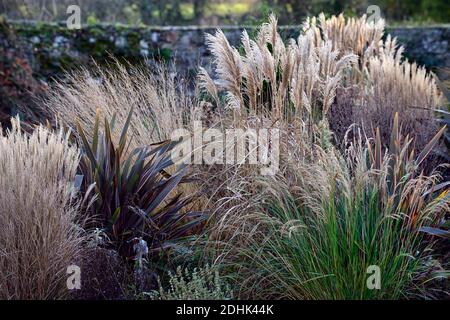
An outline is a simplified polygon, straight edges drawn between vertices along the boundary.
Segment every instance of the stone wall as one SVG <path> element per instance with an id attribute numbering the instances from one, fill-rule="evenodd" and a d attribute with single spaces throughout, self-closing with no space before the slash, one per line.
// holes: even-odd
<path id="1" fill-rule="evenodd" d="M 133 62 L 141 61 L 146 57 L 158 60 L 175 60 L 178 71 L 194 76 L 198 64 L 205 66 L 209 65 L 211 57 L 205 45 L 205 33 L 214 33 L 215 28 L 195 27 L 148 27 L 136 28 L 119 25 L 109 25 L 87 26 L 80 30 L 68 30 L 64 25 L 25 23 L 14 22 L 12 25 L 16 33 L 21 40 L 30 59 L 35 74 L 45 78 L 60 75 L 61 71 L 88 64 L 94 59 L 101 62 L 112 55 Z M 387 31 L 398 38 L 400 43 L 406 46 L 406 56 L 428 67 L 450 67 L 450 26 L 437 26 L 435 27 L 402 27 L 386 29 Z M 223 27 L 222 29 L 232 45 L 238 45 L 243 27 Z M 293 26 L 279 28 L 282 37 L 294 37 L 298 35 L 300 28 Z M 255 27 L 246 27 L 250 35 L 256 32 Z"/>

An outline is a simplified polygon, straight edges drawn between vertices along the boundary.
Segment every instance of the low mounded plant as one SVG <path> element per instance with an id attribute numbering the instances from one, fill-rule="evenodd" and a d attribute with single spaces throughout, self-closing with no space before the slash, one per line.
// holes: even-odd
<path id="1" fill-rule="evenodd" d="M 203 268 L 195 268 L 191 273 L 187 268 L 183 271 L 182 267 L 178 267 L 175 274 L 169 273 L 168 290 L 164 289 L 159 281 L 159 290 L 148 293 L 150 297 L 155 300 L 229 300 L 234 297 L 230 288 L 213 268 L 207 265 Z"/>

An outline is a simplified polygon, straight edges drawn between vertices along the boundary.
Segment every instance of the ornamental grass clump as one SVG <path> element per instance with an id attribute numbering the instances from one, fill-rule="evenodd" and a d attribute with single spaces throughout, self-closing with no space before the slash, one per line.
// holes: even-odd
<path id="1" fill-rule="evenodd" d="M 0 295 L 1 299 L 59 299 L 67 296 L 68 290 L 66 286 L 67 268 L 78 261 L 82 250 L 83 233 L 76 223 L 79 206 L 75 196 L 74 182 L 79 160 L 78 148 L 69 144 L 69 135 L 62 131 L 52 132 L 41 126 L 37 127 L 30 135 L 23 133 L 19 121 L 14 119 L 11 130 L 0 133 Z"/>
<path id="2" fill-rule="evenodd" d="M 243 204 L 238 208 L 229 210 L 217 224 L 216 240 L 212 244 L 221 249 L 218 258 L 223 267 L 232 268 L 238 295 L 242 297 L 304 299 L 395 299 L 427 296 L 425 284 L 431 271 L 428 263 L 432 258 L 433 243 L 426 242 L 422 228 L 435 226 L 450 208 L 450 198 L 446 190 L 448 186 L 439 183 L 439 174 L 426 175 L 416 170 L 442 134 L 443 129 L 430 142 L 417 158 L 411 150 L 411 139 L 403 137 L 396 118 L 396 128 L 392 134 L 392 149 L 383 149 L 379 139 L 366 141 L 361 138 L 352 142 L 345 157 L 332 148 L 325 150 L 317 145 L 311 150 L 312 154 L 300 157 L 290 164 L 289 174 L 260 180 L 263 192 L 256 203 L 253 198 L 239 200 Z M 376 290 L 368 279 L 374 267 L 380 271 Z M 238 209 L 247 206 L 245 212 Z"/>
<path id="3" fill-rule="evenodd" d="M 75 130 L 78 122 L 89 138 L 94 129 L 97 113 L 100 112 L 102 117 L 110 119 L 114 116 L 118 128 L 122 128 L 127 119 L 129 110 L 133 108 L 135 116 L 128 129 L 133 139 L 130 140 L 131 149 L 168 139 L 173 131 L 183 127 L 192 107 L 192 101 L 187 93 L 186 84 L 179 80 L 163 65 L 158 65 L 151 71 L 142 66 L 131 66 L 117 61 L 105 67 L 97 66 L 91 69 L 82 69 L 66 74 L 65 78 L 54 83 L 44 102 L 46 108 L 57 116 L 59 122 Z M 112 131 L 114 142 L 118 142 L 120 131 Z"/>
<path id="4" fill-rule="evenodd" d="M 369 23 L 365 17 L 346 19 L 342 16 L 327 19 L 322 15 L 305 22 L 303 31 L 297 39 L 290 39 L 285 44 L 278 33 L 276 17 L 271 16 L 268 23 L 262 25 L 254 41 L 243 31 L 240 49 L 232 47 L 220 29 L 213 35 L 207 35 L 207 42 L 214 59 L 215 79 L 202 68 L 199 73 L 199 90 L 207 95 L 205 99 L 218 114 L 224 127 L 267 127 L 280 129 L 280 147 L 279 172 L 273 177 L 263 177 L 249 166 L 231 166 L 214 174 L 220 182 L 211 197 L 217 204 L 215 219 L 209 238 L 212 258 L 234 277 L 238 296 L 246 298 L 345 299 L 397 299 L 429 295 L 424 283 L 430 272 L 433 244 L 422 231 L 437 226 L 449 210 L 448 184 L 442 181 L 439 171 L 445 170 L 445 165 L 437 166 L 433 160 L 445 128 L 439 129 L 432 110 L 440 105 L 442 97 L 431 74 L 402 58 L 403 48 L 397 46 L 396 39 L 389 36 L 383 40 L 385 22 Z M 372 290 L 367 284 L 368 272 L 374 265 L 381 271 L 380 290 Z M 332 136 L 338 149 L 330 143 Z"/>

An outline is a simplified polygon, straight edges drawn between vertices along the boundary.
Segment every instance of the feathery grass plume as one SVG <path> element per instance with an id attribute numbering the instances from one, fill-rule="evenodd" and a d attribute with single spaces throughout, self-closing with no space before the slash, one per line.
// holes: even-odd
<path id="1" fill-rule="evenodd" d="M 308 18 L 303 25 L 304 32 L 312 34 L 314 39 L 314 45 L 319 46 L 328 41 L 332 42 L 332 49 L 338 53 L 338 58 L 351 54 L 357 55 L 358 63 L 354 64 L 350 74 L 346 74 L 344 83 L 353 84 L 361 84 L 365 81 L 364 72 L 368 67 L 369 61 L 373 58 L 384 56 L 389 57 L 400 63 L 403 57 L 404 47 L 397 44 L 397 39 L 388 34 L 385 41 L 383 40 L 385 25 L 385 21 L 381 18 L 374 22 L 368 22 L 366 14 L 359 18 L 345 18 L 343 14 L 336 16 L 332 15 L 328 20 L 322 12 L 318 18 Z"/>
<path id="2" fill-rule="evenodd" d="M 271 123 L 281 129 L 280 170 L 275 179 L 264 180 L 253 167 L 236 166 L 217 171 L 215 177 L 219 182 L 210 198 L 217 203 L 210 240 L 212 258 L 226 270 L 232 270 L 239 297 L 250 298 L 354 298 L 358 299 L 410 297 L 414 294 L 421 294 L 421 283 L 417 277 L 422 271 L 430 249 L 423 241 L 420 226 L 432 226 L 449 208 L 449 198 L 438 197 L 440 176 L 436 173 L 421 174 L 418 166 L 435 146 L 442 132 L 429 136 L 423 147 L 426 153 L 411 152 L 415 136 L 408 127 L 401 126 L 408 136 L 404 138 L 399 134 L 401 122 L 393 111 L 388 133 L 394 133 L 382 138 L 380 129 L 367 139 L 356 135 L 359 141 L 351 143 L 345 158 L 329 143 L 330 135 L 326 121 L 333 125 L 332 109 L 340 106 L 335 104 L 335 92 L 349 89 L 348 99 L 344 99 L 354 117 L 341 132 L 346 133 L 351 122 L 362 123 L 364 108 L 373 89 L 367 74 L 372 72 L 371 60 L 384 59 L 406 68 L 406 62 L 402 62 L 402 48 L 397 48 L 396 40 L 389 37 L 382 43 L 382 23 L 371 27 L 364 18 L 344 23 L 343 18 L 337 19 L 325 37 L 319 27 L 306 28 L 296 40 L 290 39 L 286 47 L 276 33 L 276 20 L 271 18 L 268 24 L 264 24 L 255 40 L 251 40 L 245 31 L 242 36 L 242 85 L 239 91 L 243 98 L 245 108 L 240 108 L 239 126 L 250 126 L 255 123 Z M 383 271 L 382 290 L 367 290 L 367 268 L 376 263 Z M 424 92 L 435 92 L 432 82 L 420 81 Z M 336 44 L 343 29 L 347 30 L 346 45 Z M 217 92 L 226 96 L 237 88 L 217 87 Z M 405 79 L 403 86 L 409 90 L 417 80 Z M 428 77 L 413 67 L 414 78 Z"/>
<path id="3" fill-rule="evenodd" d="M 327 42 L 316 48 L 313 43 L 313 35 L 309 32 L 295 40 L 291 38 L 286 46 L 277 30 L 277 19 L 271 14 L 269 22 L 262 25 L 254 40 L 244 31 L 241 36 L 242 54 L 230 45 L 222 32 L 207 36 L 209 47 L 214 57 L 215 72 L 218 79 L 214 82 L 204 69 L 200 69 L 199 77 L 200 87 L 210 94 L 217 110 L 233 109 L 232 113 L 221 114 L 220 126 L 224 128 L 237 127 L 245 129 L 272 128 L 280 129 L 281 141 L 286 136 L 295 135 L 297 139 L 315 138 L 320 136 L 314 131 L 328 110 L 334 99 L 334 92 L 339 85 L 342 73 L 356 60 L 356 56 L 349 54 L 337 60 L 338 53 L 331 49 L 331 43 Z M 238 199 L 241 193 L 246 195 L 257 193 L 257 188 L 253 188 L 252 184 L 260 173 L 260 166 L 241 164 L 225 166 L 201 167 L 199 171 L 205 186 L 207 186 L 211 204 L 216 204 L 218 199 L 230 199 L 214 205 L 213 211 L 227 211 L 230 206 L 239 206 Z M 235 190 L 229 189 L 228 185 L 238 181 L 243 183 Z M 279 154 L 287 154 L 291 151 L 286 144 Z"/>
<path id="4" fill-rule="evenodd" d="M 242 55 L 231 47 L 221 31 L 214 36 L 208 36 L 210 48 L 213 54 L 217 78 L 215 90 L 210 87 L 213 83 L 210 76 L 206 77 L 202 68 L 199 76 L 200 86 L 208 91 L 220 110 L 234 109 L 231 117 L 223 116 L 220 124 L 225 128 L 237 126 L 241 128 L 270 128 L 275 127 L 279 129 L 281 140 L 293 135 L 296 142 L 312 139 L 309 143 L 323 143 L 317 140 L 320 136 L 318 126 L 325 128 L 323 120 L 333 102 L 336 88 L 340 86 L 341 76 L 356 60 L 356 55 L 349 54 L 337 59 L 339 52 L 332 50 L 331 42 L 325 42 L 315 47 L 313 33 L 308 32 L 300 36 L 297 40 L 290 39 L 285 46 L 277 30 L 277 19 L 271 14 L 268 23 L 263 24 L 253 41 L 245 30 L 241 36 L 242 48 Z M 259 174 L 259 167 L 239 164 L 200 169 L 203 180 L 208 187 L 211 204 L 218 199 L 230 199 L 227 203 L 220 203 L 216 209 L 221 210 L 230 206 L 240 206 L 236 198 L 240 194 L 254 194 L 257 189 L 251 186 Z M 280 154 L 289 154 L 291 146 L 282 143 Z M 233 185 L 234 181 L 243 181 L 234 191 L 228 188 L 228 182 Z M 229 76 L 240 69 L 239 82 Z M 224 97 L 221 102 L 215 97 L 216 92 Z M 225 106 L 219 104 L 224 100 Z"/>
<path id="5" fill-rule="evenodd" d="M 222 31 L 218 30 L 215 35 L 207 35 L 208 45 L 214 57 L 215 72 L 218 78 L 216 82 L 217 92 L 226 94 L 225 106 L 234 110 L 234 117 L 240 123 L 250 115 L 260 115 L 271 119 L 274 123 L 278 121 L 284 122 L 292 120 L 299 115 L 304 115 L 321 120 L 328 111 L 334 99 L 336 88 L 340 85 L 342 73 L 357 61 L 354 54 L 339 55 L 339 51 L 333 49 L 330 41 L 324 41 L 315 45 L 315 34 L 312 29 L 301 35 L 297 40 L 289 39 L 286 46 L 277 30 L 277 18 L 270 14 L 268 23 L 264 23 L 260 28 L 255 40 L 250 39 L 246 30 L 242 34 L 241 40 L 243 51 L 242 56 L 235 48 L 231 47 Z M 200 81 L 203 87 L 209 87 L 212 82 L 201 73 Z"/>
<path id="6" fill-rule="evenodd" d="M 407 61 L 401 62 L 395 57 L 383 53 L 378 57 L 374 57 L 370 59 L 366 70 L 367 80 L 365 87 L 365 93 L 363 97 L 362 106 L 355 108 L 355 121 L 363 126 L 368 133 L 373 132 L 372 128 L 379 127 L 381 139 L 386 147 L 389 143 L 389 135 L 393 128 L 394 117 L 397 112 L 401 120 L 402 130 L 414 138 L 415 152 L 419 153 L 438 130 L 438 126 L 432 109 L 440 108 L 442 101 L 442 96 L 437 87 L 434 79 L 425 69 Z"/>
<path id="7" fill-rule="evenodd" d="M 315 45 L 317 46 L 324 41 L 331 41 L 333 45 L 333 50 L 337 50 L 342 55 L 351 53 L 356 54 L 359 58 L 359 66 L 362 70 L 369 58 L 379 53 L 383 44 L 382 38 L 384 34 L 385 21 L 382 18 L 375 22 L 368 23 L 366 14 L 356 19 L 355 17 L 345 18 L 343 14 L 336 16 L 332 15 L 328 20 L 322 12 L 317 18 L 308 18 L 303 25 L 303 30 L 310 30 L 315 35 Z"/>
<path id="8" fill-rule="evenodd" d="M 207 71 L 203 67 L 199 67 L 199 71 L 197 76 L 198 78 L 197 84 L 199 88 L 198 88 L 200 92 L 203 91 L 211 96 L 217 104 L 219 100 L 219 98 L 216 85 L 209 75 Z"/>
<path id="9" fill-rule="evenodd" d="M 85 69 L 69 74 L 62 80 L 56 82 L 45 102 L 46 107 L 56 115 L 62 123 L 75 129 L 77 120 L 86 132 L 93 132 L 97 111 L 100 111 L 102 117 L 106 117 L 110 119 L 115 115 L 116 128 L 121 128 L 125 123 L 129 110 L 133 107 L 135 118 L 129 128 L 130 135 L 133 136 L 131 149 L 168 139 L 173 131 L 182 127 L 193 105 L 184 85 L 178 81 L 174 77 L 164 65 L 158 65 L 156 69 L 151 71 L 143 67 L 136 67 L 125 65 L 115 62 L 107 68 L 98 66 L 92 70 Z M 115 142 L 121 132 L 114 131 L 113 135 Z"/>
<path id="10" fill-rule="evenodd" d="M 69 145 L 69 134 L 65 134 L 62 130 L 54 133 L 39 125 L 30 136 L 22 133 L 19 121 L 14 119 L 11 131 L 0 133 L 0 268 L 0 298 L 5 299 L 57 299 L 65 297 L 68 293 L 66 283 L 68 266 L 77 262 L 81 251 L 82 233 L 75 223 L 78 207 L 74 197 L 74 181 L 79 159 L 79 152 L 77 148 Z"/>

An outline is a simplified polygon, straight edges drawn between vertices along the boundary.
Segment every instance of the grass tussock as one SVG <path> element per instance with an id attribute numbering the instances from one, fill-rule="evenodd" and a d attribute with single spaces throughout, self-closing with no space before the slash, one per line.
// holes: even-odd
<path id="1" fill-rule="evenodd" d="M 429 262 L 433 260 L 431 243 L 424 242 L 425 236 L 420 230 L 425 226 L 435 226 L 450 208 L 450 200 L 446 192 L 437 184 L 440 179 L 439 173 L 426 176 L 417 171 L 418 164 L 423 158 L 413 158 L 410 142 L 398 133 L 393 134 L 398 150 L 394 153 L 375 154 L 381 145 L 368 140 L 354 141 L 344 157 L 334 148 L 324 149 L 318 145 L 311 148 L 301 148 L 304 152 L 294 154 L 295 158 L 280 175 L 267 179 L 260 178 L 258 182 L 260 194 L 239 197 L 236 201 L 240 204 L 232 207 L 217 221 L 215 238 L 210 239 L 220 255 L 216 257 L 221 265 L 231 269 L 240 297 L 304 299 L 401 299 L 427 295 L 425 283 L 433 272 Z M 368 268 L 375 265 L 380 268 L 381 274 L 380 290 L 372 290 L 367 286 Z M 242 188 L 244 181 L 227 187 L 237 190 Z M 300 146 L 296 140 L 291 147 Z"/>
<path id="2" fill-rule="evenodd" d="M 40 126 L 30 136 L 22 133 L 19 121 L 13 121 L 12 129 L 0 136 L 0 267 L 2 271 L 0 277 L 0 298 L 5 299 L 61 299 L 67 294 L 66 281 L 66 271 L 68 266 L 75 263 L 80 253 L 83 236 L 80 230 L 75 224 L 78 207 L 74 192 L 73 184 L 79 160 L 79 152 L 77 148 L 69 145 L 69 136 L 61 131 L 53 133 Z"/>
<path id="3" fill-rule="evenodd" d="M 114 144 L 119 145 L 121 130 L 125 125 L 131 109 L 133 112 L 133 119 L 127 128 L 128 142 L 127 147 L 122 151 L 126 155 L 137 148 L 149 147 L 153 144 L 169 139 L 174 131 L 183 128 L 191 128 L 191 122 L 200 109 L 197 105 L 195 99 L 188 92 L 187 84 L 170 71 L 166 65 L 156 65 L 154 70 L 149 70 L 143 66 L 136 66 L 124 65 L 116 61 L 106 68 L 98 66 L 92 70 L 82 69 L 55 83 L 43 103 L 50 112 L 56 115 L 56 121 L 78 132 L 78 127 L 84 130 L 88 141 L 92 141 L 97 116 L 114 124 L 111 129 L 111 136 Z M 201 188 L 195 182 L 178 187 L 187 194 L 198 194 Z M 196 210 L 205 210 L 205 200 L 200 196 L 194 201 Z M 174 173 L 172 168 L 167 168 L 169 173 Z M 99 132 L 104 131 L 100 126 Z"/>
<path id="4" fill-rule="evenodd" d="M 398 57 L 386 55 L 379 57 L 370 58 L 368 65 L 368 78 L 367 93 L 362 106 L 357 112 L 356 118 L 365 127 L 367 132 L 373 132 L 373 128 L 379 127 L 384 142 L 388 140 L 395 113 L 399 114 L 402 120 L 402 125 L 405 131 L 410 133 L 414 136 L 416 152 L 420 152 L 426 144 L 438 130 L 438 124 L 435 120 L 436 116 L 432 110 L 439 108 L 443 105 L 442 95 L 439 91 L 432 76 L 423 68 L 407 61 L 400 62 Z"/>

